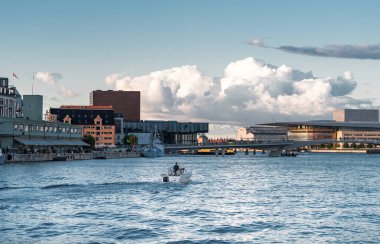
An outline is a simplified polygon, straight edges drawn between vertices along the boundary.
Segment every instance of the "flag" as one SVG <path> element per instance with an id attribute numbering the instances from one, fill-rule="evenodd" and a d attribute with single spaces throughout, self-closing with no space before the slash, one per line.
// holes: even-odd
<path id="1" fill-rule="evenodd" d="M 14 73 L 13 72 L 13 77 L 14 77 L 18 79 L 19 79 L 17 75 Z"/>

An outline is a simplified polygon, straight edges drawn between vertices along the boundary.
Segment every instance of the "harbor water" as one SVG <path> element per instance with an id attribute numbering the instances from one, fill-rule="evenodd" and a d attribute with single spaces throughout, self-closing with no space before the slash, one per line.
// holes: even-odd
<path id="1" fill-rule="evenodd" d="M 139 158 L 54 162 L 17 163 L 0 165 L 0 243 L 184 243 L 252 243 L 285 242 L 307 243 L 314 242 L 380 242 L 380 155 L 348 154 L 312 154 L 305 153 L 297 156 L 272 158 L 259 155 L 238 155 L 222 157 L 208 156 L 171 156 L 159 158 Z M 176 162 L 193 170 L 192 182 L 185 185 L 159 182 L 160 175 Z"/>

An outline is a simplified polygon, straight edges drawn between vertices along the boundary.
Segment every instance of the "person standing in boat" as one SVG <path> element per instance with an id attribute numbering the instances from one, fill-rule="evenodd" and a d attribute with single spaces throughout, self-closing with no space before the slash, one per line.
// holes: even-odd
<path id="1" fill-rule="evenodd" d="M 176 162 L 173 168 L 174 172 L 174 175 L 177 175 L 177 171 L 179 170 L 179 165 L 176 163 L 178 162 Z"/>

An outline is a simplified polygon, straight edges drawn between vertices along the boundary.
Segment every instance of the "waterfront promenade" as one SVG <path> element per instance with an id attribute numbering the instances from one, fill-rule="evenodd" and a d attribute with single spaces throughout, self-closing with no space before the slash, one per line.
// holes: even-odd
<path id="1" fill-rule="evenodd" d="M 19 154 L 13 153 L 15 154 L 9 153 L 11 154 L 4 154 L 5 159 L 5 163 L 28 162 L 51 161 L 58 155 L 55 153 L 39 153 Z M 130 151 L 132 152 L 124 151 L 105 151 L 101 153 L 106 159 L 125 158 L 132 158 L 141 157 L 140 152 Z M 98 150 L 90 153 L 64 153 L 66 160 L 85 160 L 96 159 L 99 154 Z"/>

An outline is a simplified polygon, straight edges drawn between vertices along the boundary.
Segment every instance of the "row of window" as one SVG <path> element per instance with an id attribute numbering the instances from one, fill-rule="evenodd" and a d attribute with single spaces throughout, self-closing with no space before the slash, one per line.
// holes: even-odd
<path id="1" fill-rule="evenodd" d="M 81 134 L 81 129 L 77 128 L 59 127 L 55 126 L 43 125 L 36 125 L 18 124 L 14 124 L 14 131 L 20 131 L 29 132 L 27 131 L 35 132 L 39 132 L 58 133 L 66 133 L 77 134 Z"/>
<path id="2" fill-rule="evenodd" d="M 15 94 L 15 93 L 14 89 L 10 89 L 6 87 L 0 87 L 0 93 L 4 95 L 11 95 Z"/>
<path id="3" fill-rule="evenodd" d="M 0 98 L 0 116 L 3 117 L 15 117 L 15 115 L 13 113 L 16 111 L 20 111 L 21 109 L 21 103 L 17 102 L 12 99 L 2 98 Z"/>
<path id="4" fill-rule="evenodd" d="M 343 136 L 353 136 L 360 137 L 358 136 L 365 137 L 380 137 L 380 134 L 357 134 L 353 133 L 353 134 L 344 133 Z"/>
<path id="5" fill-rule="evenodd" d="M 99 126 L 85 125 L 87 126 L 83 126 L 83 128 L 90 129 L 94 129 L 98 130 L 103 129 L 113 129 L 113 127 L 111 126 Z"/>
<path id="6" fill-rule="evenodd" d="M 109 143 L 105 142 L 107 143 L 102 143 L 96 142 L 95 145 L 114 145 L 111 143 Z"/>
<path id="7" fill-rule="evenodd" d="M 87 134 L 94 134 L 98 135 L 103 134 L 111 135 L 114 133 L 112 132 L 99 132 L 89 131 L 84 132 Z"/>
<path id="8" fill-rule="evenodd" d="M 95 137 L 96 142 L 97 141 L 104 140 L 112 140 L 113 142 L 113 138 L 111 137 Z"/>

